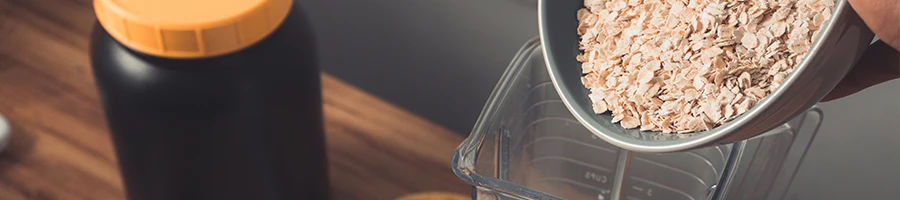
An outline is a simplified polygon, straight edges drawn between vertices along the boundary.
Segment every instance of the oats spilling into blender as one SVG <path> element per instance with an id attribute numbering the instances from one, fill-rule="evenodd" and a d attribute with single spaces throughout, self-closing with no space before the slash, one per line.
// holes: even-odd
<path id="1" fill-rule="evenodd" d="M 613 122 L 627 129 L 638 128 L 645 131 L 659 131 L 667 133 L 683 133 L 708 130 L 734 119 L 744 113 L 776 89 L 803 59 L 819 36 L 819 30 L 832 16 L 835 0 L 584 0 L 585 7 L 577 12 L 581 54 L 576 59 L 582 63 L 583 73 L 582 82 L 590 91 L 589 97 L 597 114 L 611 113 Z"/>

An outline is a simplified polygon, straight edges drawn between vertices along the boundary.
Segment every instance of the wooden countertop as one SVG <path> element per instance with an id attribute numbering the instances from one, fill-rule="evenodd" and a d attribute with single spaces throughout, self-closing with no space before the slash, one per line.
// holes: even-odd
<path id="1" fill-rule="evenodd" d="M 0 0 L 0 113 L 9 119 L 14 128 L 9 149 L 0 155 L 0 200 L 81 199 L 112 200 L 125 198 L 109 136 L 96 93 L 87 55 L 88 37 L 94 18 L 90 0 Z M 470 188 L 453 174 L 449 165 L 451 153 L 463 139 L 450 131 L 387 103 L 329 75 L 323 74 L 324 106 L 332 184 L 335 199 L 392 199 L 407 193 L 426 191 L 445 191 L 468 194 Z"/>

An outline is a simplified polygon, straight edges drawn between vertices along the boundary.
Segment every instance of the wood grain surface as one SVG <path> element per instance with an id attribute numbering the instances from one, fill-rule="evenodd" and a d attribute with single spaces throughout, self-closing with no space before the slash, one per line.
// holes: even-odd
<path id="1" fill-rule="evenodd" d="M 124 193 L 116 165 L 113 150 L 96 93 L 87 55 L 88 37 L 94 18 L 90 0 L 0 0 L 0 113 L 10 120 L 13 126 L 11 146 L 0 155 L 0 200 L 83 199 L 109 200 L 124 199 Z M 450 131 L 389 104 L 327 74 L 323 74 L 325 115 L 332 185 L 335 199 L 392 199 L 404 194 L 425 191 L 446 191 L 467 194 L 470 188 L 450 171 L 450 157 L 452 152 L 463 139 Z"/>

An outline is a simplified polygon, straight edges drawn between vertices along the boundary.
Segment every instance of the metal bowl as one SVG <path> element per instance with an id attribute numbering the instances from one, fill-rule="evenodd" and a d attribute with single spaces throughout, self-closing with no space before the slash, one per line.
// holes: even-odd
<path id="1" fill-rule="evenodd" d="M 584 7 L 583 0 L 539 0 L 539 26 L 545 61 L 553 83 L 570 112 L 589 130 L 602 139 L 621 148 L 638 152 L 679 152 L 709 146 L 745 140 L 764 133 L 783 124 L 814 106 L 828 93 L 833 89 L 859 59 L 872 41 L 874 35 L 845 0 L 836 0 L 833 18 L 826 22 L 819 31 L 823 31 L 804 59 L 777 89 L 746 112 L 731 121 L 710 130 L 685 134 L 675 134 L 625 129 L 618 124 L 612 123 L 610 114 L 597 114 L 592 111 L 592 103 L 588 97 L 589 91 L 581 82 L 582 73 L 581 64 L 574 58 L 581 52 L 578 48 L 579 37 L 576 31 L 578 23 L 576 16 L 577 10 Z"/>

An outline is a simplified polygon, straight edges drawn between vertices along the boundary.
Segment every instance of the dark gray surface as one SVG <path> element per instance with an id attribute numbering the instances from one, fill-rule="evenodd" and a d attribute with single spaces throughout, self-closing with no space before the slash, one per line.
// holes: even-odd
<path id="1" fill-rule="evenodd" d="M 518 48 L 527 40 L 537 35 L 536 4 L 534 0 L 309 0 L 301 1 L 308 12 L 316 30 L 324 70 L 360 88 L 412 112 L 462 134 L 468 134 L 495 84 Z"/>
<path id="2" fill-rule="evenodd" d="M 900 105 L 900 80 L 895 80 L 868 89 L 847 98 L 821 104 L 824 115 L 824 121 L 788 193 L 787 199 L 793 200 L 848 199 L 870 200 L 881 199 L 900 199 L 900 175 L 897 171 L 900 167 Z"/>

